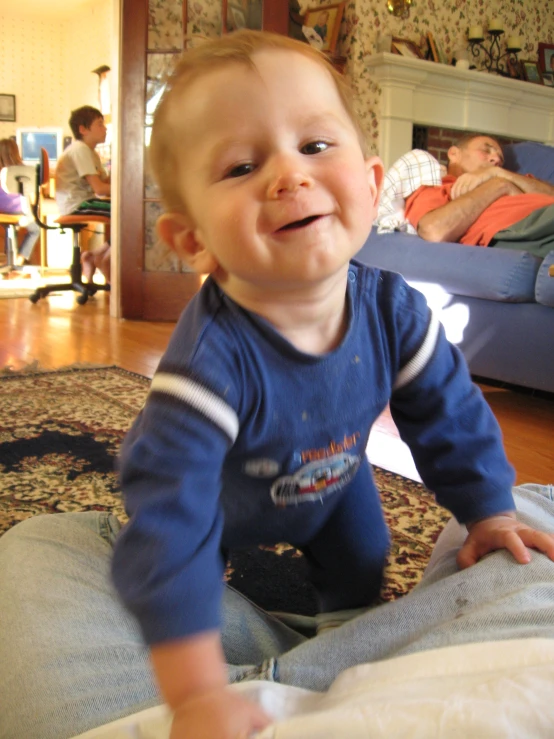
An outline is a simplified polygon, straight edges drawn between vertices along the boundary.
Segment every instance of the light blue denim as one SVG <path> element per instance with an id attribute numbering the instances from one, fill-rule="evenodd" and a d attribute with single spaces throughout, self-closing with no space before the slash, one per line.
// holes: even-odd
<path id="1" fill-rule="evenodd" d="M 31 518 L 8 531 L 0 540 L 0 739 L 64 739 L 161 702 L 136 622 L 124 609 L 111 585 L 109 570 L 112 548 L 120 524 L 108 514 L 92 512 L 49 515 Z M 372 609 L 310 640 L 228 588 L 223 601 L 223 639 L 231 680 L 268 679 L 324 691 L 340 671 L 356 664 L 453 644 L 524 637 L 554 637 L 554 563 L 535 551 L 530 565 L 517 565 L 505 551 L 493 553 L 471 568 L 458 572 L 455 562 L 456 553 L 467 532 L 452 520 L 440 537 L 421 584 L 399 600 Z M 554 532 L 554 507 L 549 486 L 527 485 L 513 490 L 521 519 L 540 529 Z M 299 619 L 303 631 L 317 627 L 319 620 Z"/>

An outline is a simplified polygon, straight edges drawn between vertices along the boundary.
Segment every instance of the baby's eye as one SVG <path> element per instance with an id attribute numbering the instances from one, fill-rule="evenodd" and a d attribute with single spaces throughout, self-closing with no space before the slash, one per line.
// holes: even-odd
<path id="1" fill-rule="evenodd" d="M 244 176 L 250 173 L 254 170 L 254 164 L 250 162 L 245 162 L 232 167 L 225 173 L 225 178 L 236 178 Z"/>
<path id="2" fill-rule="evenodd" d="M 329 143 L 322 141 L 315 141 L 307 143 L 300 150 L 302 154 L 311 155 L 320 153 L 326 151 L 329 147 Z"/>

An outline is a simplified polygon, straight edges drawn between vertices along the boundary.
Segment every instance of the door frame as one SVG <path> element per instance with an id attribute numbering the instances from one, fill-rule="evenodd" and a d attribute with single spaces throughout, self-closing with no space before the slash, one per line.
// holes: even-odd
<path id="1" fill-rule="evenodd" d="M 116 192 L 112 212 L 117 211 L 112 227 L 115 237 L 114 271 L 117 276 L 117 285 L 112 296 L 112 313 L 122 318 L 150 320 L 176 320 L 187 303 L 202 285 L 200 276 L 185 272 L 145 271 L 144 178 L 145 160 L 144 131 L 145 127 L 147 51 L 148 39 L 148 0 L 114 0 L 119 3 L 119 74 L 114 76 L 119 80 L 118 90 L 115 96 L 117 103 L 116 164 Z M 264 29 L 284 34 L 288 34 L 288 3 L 281 0 L 263 0 Z M 187 0 L 183 0 L 183 28 L 186 33 L 186 10 Z"/>

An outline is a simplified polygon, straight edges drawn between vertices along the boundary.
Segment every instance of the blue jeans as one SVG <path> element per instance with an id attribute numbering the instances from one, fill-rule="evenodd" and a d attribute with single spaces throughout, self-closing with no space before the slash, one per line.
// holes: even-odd
<path id="1" fill-rule="evenodd" d="M 137 624 L 120 603 L 109 578 L 112 546 L 120 526 L 116 519 L 106 514 L 93 512 L 40 516 L 23 521 L 0 538 L 0 738 L 5 739 L 65 739 L 161 702 Z M 223 603 L 223 642 L 231 680 L 268 679 L 316 690 L 325 690 L 341 671 L 356 664 L 457 644 L 527 637 L 554 638 L 554 562 L 535 551 L 530 565 L 517 565 L 506 551 L 494 552 L 466 571 L 457 571 L 455 556 L 466 534 L 465 529 L 452 520 L 440 537 L 422 582 L 407 596 L 362 613 L 340 627 L 309 639 L 227 587 Z M 547 486 L 529 485 L 513 489 L 520 519 L 534 526 L 554 533 L 554 506 Z M 309 619 L 301 619 L 303 630 Z"/>
<path id="2" fill-rule="evenodd" d="M 29 259 L 40 235 L 40 228 L 34 221 L 30 221 L 25 227 L 26 233 L 20 245 L 17 250 L 18 255 L 27 260 Z M 13 250 L 13 243 L 12 248 Z"/>

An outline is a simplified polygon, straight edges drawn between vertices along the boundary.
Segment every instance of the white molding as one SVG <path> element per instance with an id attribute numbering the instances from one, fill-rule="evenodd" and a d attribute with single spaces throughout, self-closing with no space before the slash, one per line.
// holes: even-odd
<path id="1" fill-rule="evenodd" d="M 412 148 L 412 124 L 441 126 L 462 130 L 482 131 L 489 134 L 537 141 L 554 145 L 554 88 L 471 70 L 461 70 L 451 66 L 382 52 L 366 58 L 366 66 L 372 79 L 381 87 L 379 153 L 387 169 L 396 159 Z"/>

